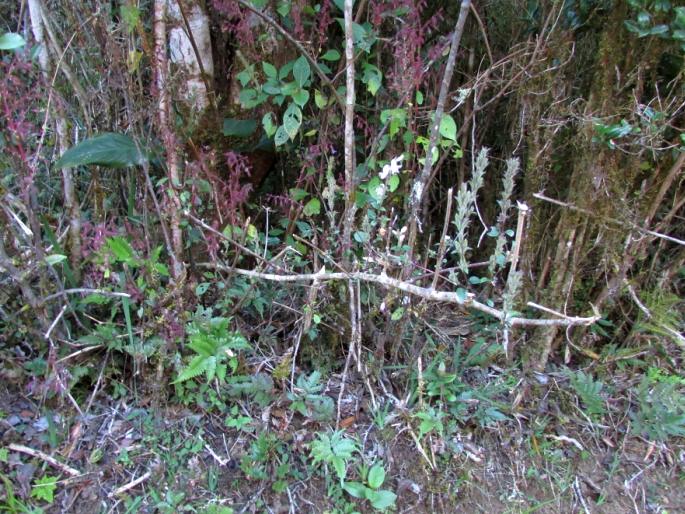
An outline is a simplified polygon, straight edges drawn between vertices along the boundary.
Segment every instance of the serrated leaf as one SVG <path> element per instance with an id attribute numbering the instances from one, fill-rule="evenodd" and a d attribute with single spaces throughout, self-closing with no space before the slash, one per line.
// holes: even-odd
<path id="1" fill-rule="evenodd" d="M 142 149 L 138 147 L 133 139 L 127 135 L 115 133 L 104 133 L 94 137 L 84 140 L 68 150 L 55 162 L 55 167 L 59 169 L 93 164 L 113 168 L 124 168 L 143 164 L 149 160 L 148 155 Z"/>
<path id="2" fill-rule="evenodd" d="M 45 476 L 33 482 L 34 483 L 31 492 L 31 497 L 51 503 L 54 501 L 54 495 L 57 485 L 57 477 Z"/>
<path id="3" fill-rule="evenodd" d="M 304 207 L 303 212 L 304 216 L 311 216 L 320 214 L 320 209 L 321 205 L 319 200 L 316 198 L 311 198 Z"/>
<path id="4" fill-rule="evenodd" d="M 198 376 L 202 374 L 206 371 L 208 363 L 209 357 L 197 356 L 192 359 L 190 363 L 179 375 L 176 380 L 171 383 L 175 384 L 189 380 Z"/>
<path id="5" fill-rule="evenodd" d="M 225 118 L 223 124 L 223 135 L 243 138 L 251 136 L 255 132 L 257 125 L 257 120 L 244 120 L 233 118 Z"/>
<path id="6" fill-rule="evenodd" d="M 367 481 L 369 486 L 373 489 L 378 489 L 383 483 L 385 479 L 385 472 L 384 468 L 380 463 L 376 463 L 369 471 Z"/>
<path id="7" fill-rule="evenodd" d="M 0 50 L 12 50 L 23 47 L 26 43 L 24 39 L 20 34 L 8 32 L 0 36 Z"/>
<path id="8" fill-rule="evenodd" d="M 134 261 L 134 251 L 126 239 L 120 236 L 107 238 L 107 246 L 114 256 L 116 260 L 123 262 L 130 263 Z"/>
<path id="9" fill-rule="evenodd" d="M 300 87 L 303 87 L 309 78 L 311 73 L 309 62 L 307 60 L 304 56 L 300 56 L 295 62 L 293 66 L 293 75 Z"/>

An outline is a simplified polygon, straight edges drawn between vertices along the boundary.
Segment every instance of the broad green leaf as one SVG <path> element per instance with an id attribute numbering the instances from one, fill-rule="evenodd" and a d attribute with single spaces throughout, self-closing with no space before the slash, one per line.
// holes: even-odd
<path id="1" fill-rule="evenodd" d="M 367 489 L 364 485 L 358 482 L 345 482 L 343 485 L 343 489 L 349 494 L 353 497 L 356 498 L 362 499 L 366 497 L 366 493 Z"/>
<path id="2" fill-rule="evenodd" d="M 319 90 L 315 90 L 314 97 L 315 102 L 316 106 L 320 109 L 324 109 L 326 106 L 328 102 L 328 98 L 324 95 Z"/>
<path id="3" fill-rule="evenodd" d="M 12 50 L 23 47 L 26 43 L 24 39 L 20 34 L 8 32 L 0 36 L 0 50 Z"/>
<path id="4" fill-rule="evenodd" d="M 277 82 L 271 80 L 265 84 L 262 89 L 264 92 L 270 95 L 280 95 L 283 91 L 281 85 Z"/>
<path id="5" fill-rule="evenodd" d="M 65 255 L 57 254 L 53 254 L 45 257 L 45 260 L 48 265 L 54 265 L 59 263 L 65 261 L 67 257 Z"/>
<path id="6" fill-rule="evenodd" d="M 369 182 L 368 187 L 368 191 L 369 195 L 377 201 L 382 201 L 385 195 L 386 186 L 385 185 L 378 176 L 374 176 Z"/>
<path id="7" fill-rule="evenodd" d="M 261 103 L 258 98 L 257 91 L 251 88 L 249 88 L 241 91 L 239 95 L 239 100 L 242 106 L 247 109 L 255 107 Z"/>
<path id="8" fill-rule="evenodd" d="M 424 97 L 423 93 L 419 90 L 417 90 L 416 93 L 415 97 L 417 105 L 422 105 L 424 101 Z"/>
<path id="9" fill-rule="evenodd" d="M 290 192 L 291 198 L 295 201 L 302 201 L 308 194 L 305 190 L 297 188 L 291 188 L 289 192 Z"/>
<path id="10" fill-rule="evenodd" d="M 330 49 L 332 50 L 328 50 L 325 54 L 320 57 L 320 59 L 328 61 L 337 61 L 339 60 L 341 56 L 340 52 L 334 49 Z"/>
<path id="11" fill-rule="evenodd" d="M 440 133 L 444 138 L 456 141 L 457 129 L 456 123 L 452 117 L 448 114 L 444 114 L 441 120 L 439 129 Z"/>
<path id="12" fill-rule="evenodd" d="M 297 83 L 298 82 L 293 81 L 289 82 L 288 82 L 281 85 L 280 90 L 283 95 L 289 95 L 291 96 L 297 92 L 300 88 Z"/>
<path id="13" fill-rule="evenodd" d="M 301 55 L 295 62 L 293 66 L 293 75 L 300 87 L 303 87 L 309 78 L 311 73 L 309 62 Z"/>
<path id="14" fill-rule="evenodd" d="M 55 164 L 56 168 L 60 169 L 93 164 L 113 168 L 124 168 L 143 164 L 149 160 L 148 155 L 135 142 L 130 136 L 116 133 L 104 133 L 94 137 L 84 140 L 65 152 Z"/>
<path id="15" fill-rule="evenodd" d="M 464 303 L 466 301 L 467 297 L 467 291 L 463 288 L 459 287 L 461 288 L 457 288 L 456 293 L 458 300 L 460 303 Z"/>
<path id="16" fill-rule="evenodd" d="M 291 10 L 291 6 L 290 2 L 280 2 L 276 10 L 281 17 L 285 18 L 289 14 Z"/>
<path id="17" fill-rule="evenodd" d="M 398 187 L 400 183 L 400 180 L 399 175 L 393 175 L 387 180 L 388 189 L 390 192 L 394 192 Z"/>
<path id="18" fill-rule="evenodd" d="M 300 89 L 292 95 L 294 101 L 299 107 L 304 107 L 308 101 L 310 96 L 308 91 L 304 89 Z"/>
<path id="19" fill-rule="evenodd" d="M 402 318 L 403 315 L 405 311 L 406 310 L 402 307 L 398 307 L 400 308 L 395 309 L 392 314 L 391 317 L 392 321 L 397 321 Z"/>
<path id="20" fill-rule="evenodd" d="M 250 65 L 242 71 L 237 74 L 236 77 L 242 86 L 245 87 L 249 82 L 254 74 L 254 65 Z"/>
<path id="21" fill-rule="evenodd" d="M 396 494 L 390 491 L 386 490 L 382 490 L 378 491 L 372 491 L 368 492 L 366 497 L 370 502 L 373 507 L 378 510 L 384 510 L 390 507 L 395 504 L 396 498 Z"/>
<path id="22" fill-rule="evenodd" d="M 233 118 L 225 118 L 223 125 L 223 136 L 229 136 L 240 137 L 242 138 L 251 136 L 255 132 L 257 125 L 257 120 L 244 120 Z"/>
<path id="23" fill-rule="evenodd" d="M 321 205 L 319 200 L 316 198 L 312 198 L 305 206 L 303 210 L 304 215 L 308 216 L 317 215 L 320 213 L 320 209 Z"/>
<path id="24" fill-rule="evenodd" d="M 375 66 L 371 64 L 365 63 L 363 66 L 363 71 L 361 79 L 363 83 L 367 85 L 367 89 L 374 97 L 380 87 L 382 82 L 382 74 L 380 70 Z"/>
<path id="25" fill-rule="evenodd" d="M 287 132 L 284 127 L 285 126 L 280 125 L 277 130 L 275 134 L 274 143 L 276 147 L 280 146 L 284 144 L 288 141 L 289 137 L 288 133 Z"/>
<path id="26" fill-rule="evenodd" d="M 284 116 L 283 126 L 288 135 L 291 140 L 294 140 L 298 132 L 302 122 L 302 113 L 299 107 L 294 104 L 290 104 L 285 113 Z"/>
<path id="27" fill-rule="evenodd" d="M 272 78 L 277 78 L 278 74 L 278 70 L 271 64 L 267 62 L 262 62 L 262 67 L 264 72 L 267 77 Z"/>
<path id="28" fill-rule="evenodd" d="M 266 134 L 269 138 L 273 137 L 276 132 L 277 128 L 274 122 L 274 117 L 273 113 L 269 112 L 269 113 L 265 114 L 262 119 L 262 123 L 264 130 Z"/>
<path id="29" fill-rule="evenodd" d="M 384 468 L 381 463 L 376 463 L 369 471 L 367 481 L 369 486 L 373 489 L 378 489 L 383 483 L 385 479 L 385 472 Z"/>
<path id="30" fill-rule="evenodd" d="M 368 233 L 361 231 L 355 231 L 353 235 L 353 237 L 358 243 L 362 243 L 362 244 L 368 241 L 369 237 Z"/>

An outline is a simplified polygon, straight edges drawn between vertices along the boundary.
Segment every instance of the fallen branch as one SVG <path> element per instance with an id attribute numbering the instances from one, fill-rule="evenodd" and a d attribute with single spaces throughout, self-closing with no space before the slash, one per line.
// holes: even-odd
<path id="1" fill-rule="evenodd" d="M 111 492 L 108 496 L 111 498 L 122 494 L 132 489 L 152 476 L 150 471 L 149 471 L 144 474 L 138 478 L 122 486 Z"/>
<path id="2" fill-rule="evenodd" d="M 403 281 L 392 278 L 384 274 L 379 275 L 365 272 L 335 272 L 329 273 L 323 268 L 318 273 L 280 275 L 230 267 L 214 263 L 201 263 L 197 266 L 219 271 L 230 272 L 258 279 L 276 282 L 304 282 L 342 280 L 357 280 L 369 283 L 376 283 L 386 287 L 394 288 L 427 300 L 455 304 L 483 312 L 492 316 L 501 321 L 507 320 L 510 326 L 564 326 L 591 325 L 602 317 L 596 311 L 592 317 L 578 317 L 568 316 L 545 308 L 546 312 L 552 313 L 559 319 L 535 319 L 516 317 L 507 317 L 506 313 L 475 300 L 473 294 L 469 293 L 463 298 L 455 292 L 439 291 L 431 287 L 425 288 Z M 529 306 L 540 307 L 529 302 Z"/>
<path id="3" fill-rule="evenodd" d="M 8 445 L 8 449 L 38 458 L 46 462 L 52 466 L 68 474 L 73 477 L 79 476 L 82 474 L 80 471 L 58 461 L 53 457 L 42 452 L 23 445 L 13 443 Z"/>

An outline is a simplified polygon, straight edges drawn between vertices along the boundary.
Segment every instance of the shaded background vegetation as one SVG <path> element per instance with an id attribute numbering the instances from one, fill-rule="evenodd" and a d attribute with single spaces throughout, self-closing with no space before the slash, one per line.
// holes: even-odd
<path id="1" fill-rule="evenodd" d="M 485 363 L 507 367 L 536 402 L 534 372 L 550 372 L 564 365 L 611 375 L 624 360 L 631 363 L 632 388 L 651 370 L 682 376 L 685 258 L 683 213 L 685 8 L 665 0 L 431 2 L 406 0 L 358 1 L 354 4 L 355 100 L 347 103 L 343 1 L 248 2 L 221 0 L 177 3 L 74 1 L 1 4 L 2 32 L 22 35 L 26 44 L 0 53 L 0 203 L 0 348 L 6 377 L 35 397 L 88 411 L 99 391 L 115 397 L 134 389 L 157 407 L 182 400 L 206 406 L 204 393 L 189 398 L 198 377 L 224 382 L 228 376 L 257 376 L 256 354 L 268 361 L 272 379 L 262 389 L 296 389 L 297 372 L 319 370 L 342 374 L 336 414 L 328 412 L 328 402 L 316 403 L 338 426 L 346 381 L 401 396 L 411 391 L 411 405 L 422 409 L 423 379 L 447 354 L 448 371 L 460 372 L 453 348 L 485 348 Z M 253 273 L 284 276 L 319 272 L 324 266 L 327 272 L 364 273 L 457 295 L 448 304 L 369 280 L 283 282 Z M 175 28 L 193 34 L 187 19 L 196 12 L 206 14 L 209 48 L 187 50 L 205 64 L 194 71 L 166 48 Z M 679 388 L 663 392 L 676 407 L 652 418 L 672 427 L 663 434 L 644 427 L 645 413 L 634 418 L 638 434 L 661 440 L 684 431 Z M 583 405 L 601 396 L 591 377 L 582 375 Z M 445 72 L 454 31 L 461 35 L 452 77 Z M 430 124 L 438 106 L 446 113 L 432 143 Z M 345 130 L 346 105 L 353 109 L 351 140 Z M 499 319 L 472 307 L 473 300 L 503 315 Z M 557 319 L 559 323 L 512 323 L 511 319 Z M 383 169 L 403 155 L 399 175 Z M 447 75 L 445 105 L 439 106 L 440 86 Z M 426 155 L 437 142 L 436 160 L 427 166 Z M 462 35 L 458 23 L 460 9 L 467 15 Z M 429 173 L 417 198 L 423 169 Z M 571 322 L 581 316 L 596 323 Z"/>

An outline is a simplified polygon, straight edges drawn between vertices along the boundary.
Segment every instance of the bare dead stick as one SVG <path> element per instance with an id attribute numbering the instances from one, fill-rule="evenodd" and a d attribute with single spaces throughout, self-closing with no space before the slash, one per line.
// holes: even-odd
<path id="1" fill-rule="evenodd" d="M 21 453 L 23 453 L 40 459 L 46 462 L 52 466 L 68 474 L 73 477 L 79 476 L 82 474 L 80 471 L 58 461 L 53 457 L 42 452 L 23 445 L 11 443 L 13 444 L 8 445 L 8 449 Z"/>
<path id="2" fill-rule="evenodd" d="M 138 478 L 118 488 L 113 491 L 108 495 L 110 498 L 121 495 L 140 484 L 146 480 L 151 477 L 151 471 L 149 471 L 144 474 Z"/>

